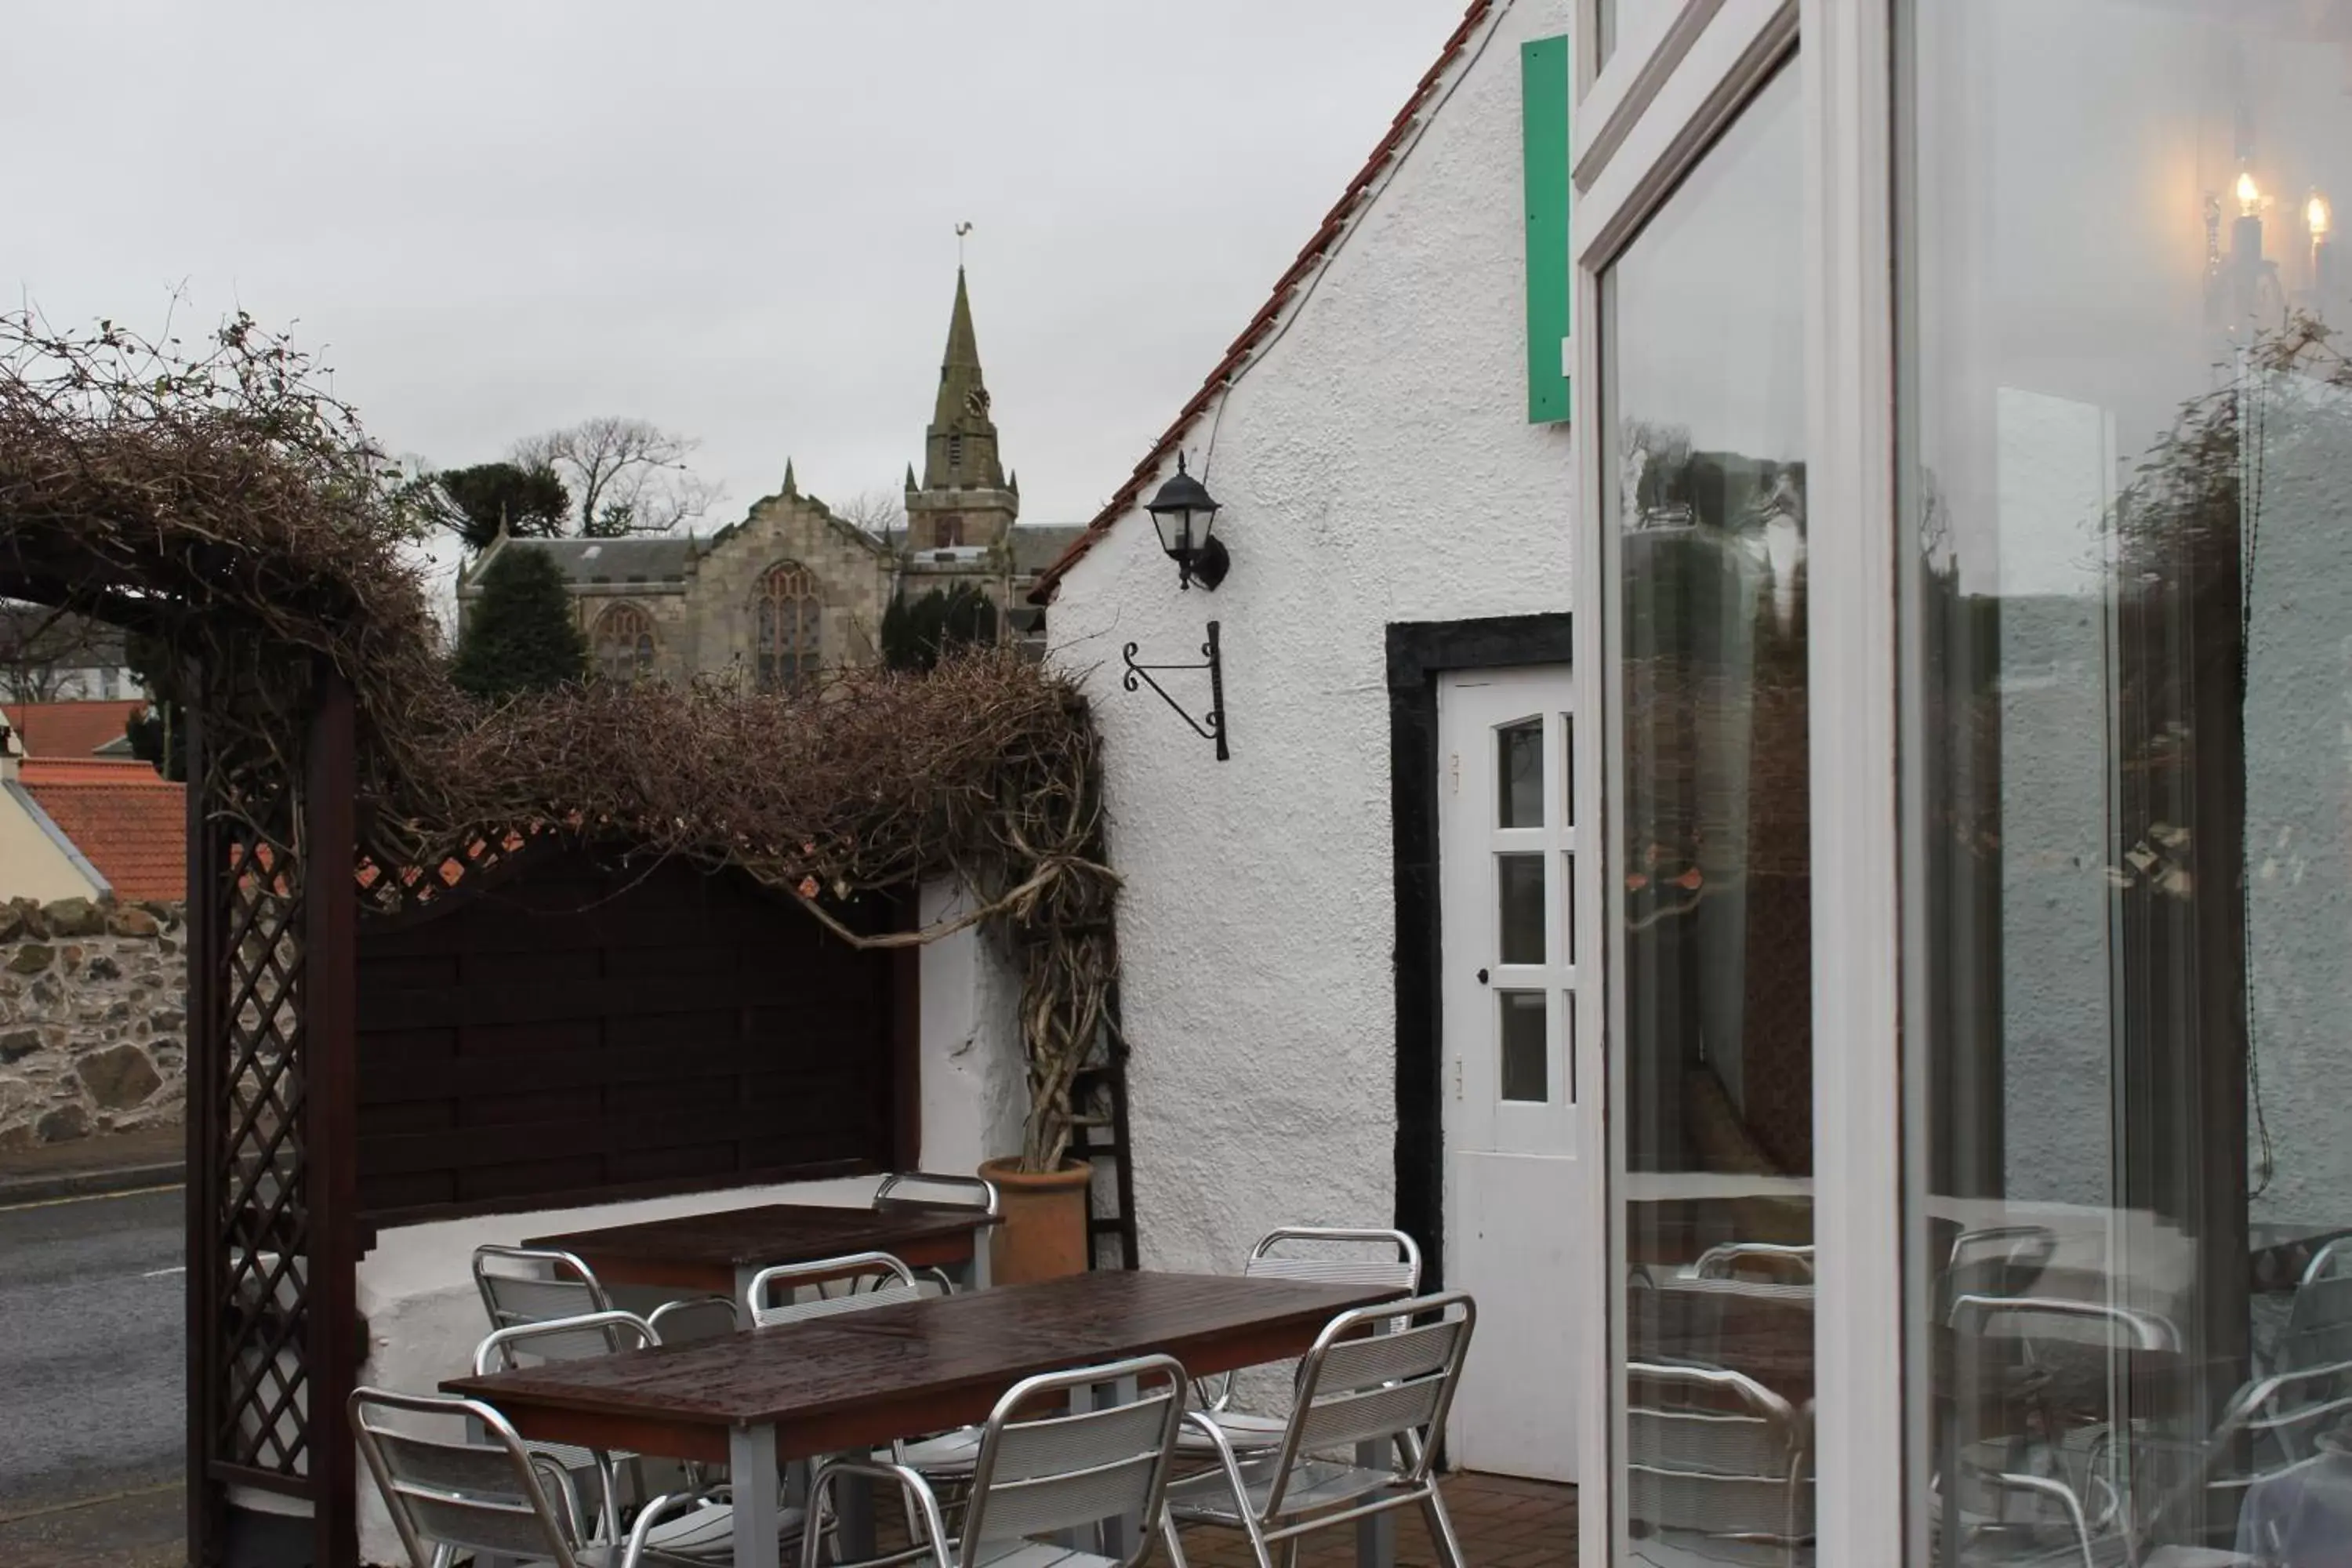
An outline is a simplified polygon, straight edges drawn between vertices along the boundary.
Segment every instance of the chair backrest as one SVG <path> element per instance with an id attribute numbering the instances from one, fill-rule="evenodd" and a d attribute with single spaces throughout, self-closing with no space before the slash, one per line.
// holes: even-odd
<path id="1" fill-rule="evenodd" d="M 1397 1467 L 1401 1481 L 1414 1485 L 1425 1480 L 1435 1452 L 1430 1435 L 1446 1419 L 1475 1327 L 1475 1305 L 1465 1291 L 1447 1291 L 1343 1312 L 1328 1321 L 1300 1364 L 1294 1401 L 1263 1513 L 1268 1521 L 1276 1516 L 1296 1468 L 1316 1456 L 1364 1444 L 1402 1444 L 1407 1457 Z"/>
<path id="2" fill-rule="evenodd" d="M 2294 1297 L 2286 1326 L 2278 1342 L 2278 1360 L 2284 1368 L 2298 1369 L 2352 1361 L 2352 1247 L 2341 1238 L 2320 1248 L 2306 1268 Z"/>
<path id="3" fill-rule="evenodd" d="M 1788 1401 L 1745 1373 L 1717 1366 L 1636 1362 L 1628 1365 L 1627 1425 L 1630 1516 L 1659 1528 L 1685 1530 L 1714 1537 L 1744 1537 L 1790 1544 L 1813 1533 L 1813 1488 L 1810 1444 L 1801 1418 Z"/>
<path id="4" fill-rule="evenodd" d="M 539 1322 L 520 1323 L 495 1330 L 479 1342 L 474 1354 L 473 1372 L 482 1375 L 561 1362 L 588 1359 L 618 1352 L 660 1346 L 663 1342 L 658 1331 L 644 1318 L 617 1309 Z"/>
<path id="5" fill-rule="evenodd" d="M 804 1263 L 774 1267 L 758 1271 L 747 1284 L 744 1306 L 754 1326 L 763 1328 L 912 1300 L 924 1294 L 908 1266 L 885 1252 L 864 1252 Z"/>
<path id="6" fill-rule="evenodd" d="M 558 1568 L 576 1568 L 571 1533 L 546 1490 L 555 1476 L 535 1463 L 512 1428 L 493 1407 L 470 1400 L 394 1394 L 362 1386 L 352 1393 L 347 1408 L 361 1453 L 415 1568 L 434 1568 L 437 1549 L 551 1562 Z M 486 1438 L 471 1441 L 462 1435 L 467 1416 L 478 1423 Z M 429 1425 L 451 1429 L 444 1435 L 426 1436 L 418 1428 Z"/>
<path id="7" fill-rule="evenodd" d="M 1412 1237 L 1396 1229 L 1285 1226 L 1269 1232 L 1255 1245 L 1244 1265 L 1244 1277 L 1392 1287 L 1409 1295 L 1419 1290 L 1422 1263 L 1420 1249 Z"/>
<path id="8" fill-rule="evenodd" d="M 1710 1247 L 1698 1258 L 1693 1270 L 1695 1278 L 1706 1279 L 1757 1279 L 1764 1281 L 1811 1285 L 1814 1279 L 1814 1249 L 1813 1246 L 1736 1241 Z"/>
<path id="9" fill-rule="evenodd" d="M 1950 1327 L 1992 1338 L 2014 1338 L 2036 1345 L 2064 1344 L 2121 1350 L 2170 1351 L 2180 1348 L 2179 1329 L 2157 1313 L 2111 1303 L 2055 1297 L 1990 1296 L 1970 1293 L 1958 1296 L 1949 1311 Z"/>
<path id="10" fill-rule="evenodd" d="M 575 1255 L 558 1250 L 486 1245 L 474 1249 L 472 1273 L 493 1331 L 512 1326 L 579 1317 L 610 1310 L 613 1304 L 587 1265 Z M 581 1354 L 602 1352 L 583 1349 Z"/>
<path id="11" fill-rule="evenodd" d="M 916 1171 L 891 1173 L 883 1179 L 873 1194 L 872 1206 L 877 1212 L 916 1211 L 926 1209 L 974 1209 L 993 1215 L 1001 1214 L 1001 1197 L 994 1184 L 982 1177 Z"/>
<path id="12" fill-rule="evenodd" d="M 1955 1239 L 1946 1266 L 1941 1298 L 1948 1304 L 1961 1295 L 2021 1296 L 2032 1290 L 2057 1253 L 2057 1235 L 2046 1226 L 2022 1224 L 1989 1226 L 1960 1233 Z"/>
<path id="13" fill-rule="evenodd" d="M 960 1552 L 961 1568 L 996 1555 L 991 1546 L 1130 1516 L 1139 1521 L 1122 1564 L 1131 1568 L 1153 1547 L 1189 1393 L 1187 1374 L 1173 1357 L 1154 1355 L 1026 1379 L 1007 1391 L 987 1419 L 977 1451 Z M 1136 1385 L 1133 1397 L 1092 1409 L 1079 1409 L 1085 1392 L 1130 1381 Z"/>

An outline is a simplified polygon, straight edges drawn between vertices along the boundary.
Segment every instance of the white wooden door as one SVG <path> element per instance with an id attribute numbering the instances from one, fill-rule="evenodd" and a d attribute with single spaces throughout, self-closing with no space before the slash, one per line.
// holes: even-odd
<path id="1" fill-rule="evenodd" d="M 1575 1481 L 1580 1342 L 1574 1316 L 1580 1271 L 1600 1267 L 1595 1239 L 1582 1234 L 1596 1163 L 1580 1145 L 1580 1099 L 1595 1081 L 1591 1042 L 1578 1041 L 1573 1002 L 1581 931 L 1573 900 L 1580 829 L 1572 811 L 1573 686 L 1566 665 L 1448 676 L 1440 688 L 1441 919 L 1447 1159 L 1444 1277 L 1476 1296 L 1479 1323 L 1448 1431 L 1453 1461 L 1471 1469 L 1563 1481 Z"/>

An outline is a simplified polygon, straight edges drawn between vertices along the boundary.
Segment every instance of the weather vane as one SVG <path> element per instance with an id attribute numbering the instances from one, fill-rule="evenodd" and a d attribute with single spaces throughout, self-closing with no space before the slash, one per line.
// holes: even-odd
<path id="1" fill-rule="evenodd" d="M 973 226 L 970 221 L 962 221 L 956 224 L 954 231 L 959 242 L 959 265 L 961 268 L 965 259 L 965 237 L 972 231 Z"/>

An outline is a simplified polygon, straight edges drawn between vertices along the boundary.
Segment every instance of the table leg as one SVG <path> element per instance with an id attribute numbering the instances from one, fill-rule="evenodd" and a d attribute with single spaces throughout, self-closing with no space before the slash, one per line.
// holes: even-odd
<path id="1" fill-rule="evenodd" d="M 1396 1510 L 1391 1510 L 1367 1516 L 1358 1521 L 1356 1529 L 1356 1558 L 1358 1568 L 1395 1568 Z M 1395 1470 L 1402 1458 L 1394 1437 L 1358 1444 L 1353 1459 L 1359 1468 Z M 1375 1333 L 1388 1333 L 1397 1326 L 1393 1320 L 1382 1320 L 1372 1327 Z M 1442 1440 L 1442 1434 L 1433 1430 L 1428 1436 L 1433 1445 Z"/>
<path id="2" fill-rule="evenodd" d="M 734 1568 L 781 1568 L 779 1479 L 774 1429 L 767 1425 L 733 1427 L 730 1441 L 730 1482 L 733 1503 Z"/>
<path id="3" fill-rule="evenodd" d="M 1356 1562 L 1359 1568 L 1395 1568 L 1396 1510 L 1391 1510 L 1360 1519 L 1356 1527 Z M 1359 1444 L 1354 1459 L 1360 1468 L 1394 1469 L 1398 1460 L 1393 1439 Z"/>
<path id="4" fill-rule="evenodd" d="M 876 1495 L 872 1482 L 863 1477 L 843 1476 L 835 1481 L 832 1493 L 837 1511 L 835 1521 L 837 1548 L 836 1562 L 863 1562 L 877 1556 Z"/>

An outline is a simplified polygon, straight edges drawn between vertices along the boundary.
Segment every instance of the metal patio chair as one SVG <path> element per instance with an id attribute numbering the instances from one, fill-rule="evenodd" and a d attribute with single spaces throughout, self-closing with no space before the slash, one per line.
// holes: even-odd
<path id="1" fill-rule="evenodd" d="M 497 1329 L 476 1346 L 472 1372 L 481 1375 L 663 1345 L 663 1337 L 652 1321 L 625 1311 L 614 1310 Z M 706 1485 L 701 1466 L 688 1467 L 688 1489 L 678 1496 L 696 1500 L 698 1506 L 680 1510 L 656 1526 L 648 1543 L 667 1553 L 707 1562 L 730 1556 L 732 1550 L 732 1515 L 724 1500 L 725 1484 Z M 528 1443 L 530 1452 L 560 1467 L 568 1478 L 592 1472 L 598 1479 L 597 1527 L 590 1535 L 606 1542 L 620 1540 L 621 1472 L 626 1468 L 638 1492 L 644 1489 L 635 1456 L 562 1444 Z M 797 1529 L 802 1514 L 787 1509 L 784 1519 L 787 1533 Z"/>
<path id="2" fill-rule="evenodd" d="M 812 1489 L 812 1519 L 827 1520 L 838 1485 L 849 1479 L 896 1487 L 906 1512 L 908 1548 L 855 1565 L 866 1568 L 927 1561 L 937 1568 L 1134 1568 L 1147 1553 L 1156 1532 L 1166 1544 L 1173 1568 L 1184 1568 L 1185 1558 L 1164 1510 L 1176 1436 L 1190 1393 L 1186 1373 L 1172 1357 L 1158 1354 L 1025 1379 L 1002 1395 L 984 1424 L 960 1534 L 950 1535 L 938 1499 L 926 1477 L 908 1465 L 841 1459 L 820 1466 Z M 828 1530 L 811 1529 L 804 1537 L 803 1568 L 822 1568 Z M 1102 1534 L 1133 1523 L 1133 1539 L 1106 1548 Z M 1092 1531 L 1096 1551 L 1040 1538 L 1077 1536 Z M 1133 1390 L 1106 1404 L 1087 1405 L 1106 1387 Z"/>
<path id="3" fill-rule="evenodd" d="M 2213 1568 L 2250 1561 L 2234 1548 L 2251 1547 L 2258 1563 L 2294 1563 L 2306 1543 L 2285 1538 L 2294 1527 L 2294 1489 L 2297 1480 L 2324 1467 L 2352 1467 L 2352 1452 L 2344 1451 L 2344 1437 L 2352 1434 L 2352 1361 L 2300 1368 L 2253 1380 L 2234 1396 L 2215 1426 L 2191 1483 L 2158 1510 L 2141 1534 L 2156 1537 L 2173 1532 L 2176 1523 L 2193 1533 L 2194 1523 L 2181 1519 L 2200 1498 L 2219 1500 L 2213 1517 L 2233 1522 L 2231 1545 L 2158 1545 L 2143 1560 L 2144 1568 Z"/>
<path id="4" fill-rule="evenodd" d="M 586 1263 L 577 1256 L 562 1250 L 483 1244 L 473 1250 L 471 1271 L 492 1331 L 520 1325 L 582 1317 L 613 1310 L 613 1301 Z"/>
<path id="5" fill-rule="evenodd" d="M 758 1271 L 748 1283 L 742 1307 L 753 1326 L 762 1328 L 883 1306 L 939 1293 L 936 1289 L 926 1290 L 907 1264 L 887 1252 L 869 1251 L 799 1264 L 775 1266 Z M 785 1293 L 782 1301 L 772 1300 L 772 1292 L 780 1289 Z"/>
<path id="6" fill-rule="evenodd" d="M 1389 1287 L 1408 1297 L 1419 1291 L 1422 1265 L 1421 1250 L 1412 1237 L 1395 1228 L 1297 1226 L 1276 1227 L 1255 1242 L 1244 1265 L 1244 1278 Z M 1234 1373 L 1196 1381 L 1203 1414 L 1221 1429 L 1234 1449 L 1256 1452 L 1279 1443 L 1287 1417 L 1233 1408 Z M 1213 1457 L 1215 1447 L 1201 1427 L 1189 1423 L 1180 1437 L 1180 1448 L 1189 1457 Z"/>
<path id="7" fill-rule="evenodd" d="M 1208 1412 L 1189 1412 L 1185 1424 L 1209 1439 L 1217 1465 L 1170 1486 L 1167 1504 L 1171 1523 L 1237 1530 L 1248 1540 L 1260 1568 L 1274 1568 L 1272 1547 L 1294 1543 L 1307 1534 L 1412 1505 L 1422 1509 L 1443 1568 L 1465 1568 L 1461 1547 L 1438 1488 L 1433 1468 L 1437 1438 L 1454 1397 L 1475 1327 L 1475 1306 L 1466 1292 L 1450 1291 L 1345 1312 L 1330 1320 L 1299 1365 L 1295 1405 L 1275 1447 L 1249 1454 L 1236 1447 Z"/>
<path id="8" fill-rule="evenodd" d="M 994 1184 L 982 1177 L 915 1171 L 894 1173 L 884 1177 L 872 1195 L 871 1207 L 877 1212 L 944 1208 L 977 1209 L 992 1216 L 1001 1214 L 1001 1196 Z"/>
<path id="9" fill-rule="evenodd" d="M 460 1553 L 512 1558 L 564 1568 L 706 1568 L 695 1559 L 671 1555 L 654 1543 L 653 1537 L 671 1514 L 699 1500 L 688 1495 L 663 1496 L 646 1504 L 625 1541 L 593 1541 L 583 1536 L 580 1504 L 567 1475 L 550 1459 L 529 1449 L 497 1409 L 475 1400 L 398 1394 L 364 1387 L 354 1390 L 348 1405 L 352 1433 L 414 1568 L 446 1568 Z M 427 1423 L 451 1428 L 447 1436 L 428 1436 L 415 1428 Z M 467 1424 L 481 1436 L 459 1436 Z"/>
<path id="10" fill-rule="evenodd" d="M 927 1279 L 919 1279 L 903 1261 L 885 1252 L 865 1252 L 800 1264 L 778 1266 L 758 1271 L 747 1284 L 743 1307 L 754 1326 L 763 1328 L 865 1310 L 938 1295 L 941 1289 Z M 969 1474 L 980 1448 L 981 1428 L 966 1427 L 950 1432 L 899 1441 L 882 1458 L 919 1469 L 937 1480 L 958 1479 Z M 772 1300 L 777 1289 L 784 1291 L 782 1301 Z"/>
<path id="11" fill-rule="evenodd" d="M 2352 1362 L 2352 1238 L 2339 1238 L 2326 1244 L 2315 1254 L 2298 1282 L 2275 1355 L 2279 1371 L 2288 1371 Z"/>
<path id="12" fill-rule="evenodd" d="M 871 1208 L 877 1213 L 902 1213 L 932 1210 L 974 1210 L 994 1217 L 1002 1215 L 1001 1194 L 994 1183 L 978 1176 L 912 1171 L 889 1173 L 878 1184 L 871 1200 Z M 925 1277 L 936 1279 L 945 1291 L 953 1292 L 958 1285 L 943 1268 L 924 1269 Z M 975 1248 L 990 1245 L 985 1237 L 975 1237 Z M 975 1274 L 975 1280 L 985 1279 L 985 1274 Z"/>
<path id="13" fill-rule="evenodd" d="M 1682 1533 L 1704 1541 L 1713 1552 L 1741 1546 L 1792 1565 L 1813 1534 L 1813 1480 L 1809 1415 L 1745 1373 L 1707 1364 L 1636 1362 L 1627 1367 L 1628 1514 L 1657 1533 Z"/>
<path id="14" fill-rule="evenodd" d="M 2136 1560 L 2137 1546 L 2127 1472 L 2132 1433 L 2117 1431 L 2104 1406 L 2114 1357 L 2134 1351 L 2177 1351 L 2179 1331 L 2162 1315 L 2108 1302 L 2059 1297 L 1986 1295 L 1964 1291 L 1948 1307 L 1949 1326 L 1983 1345 L 2007 1351 L 2009 1359 L 1985 1361 L 1978 1374 L 2007 1385 L 2016 1418 L 2005 1430 L 1980 1437 L 1955 1431 L 1949 1435 L 1956 1482 L 1940 1504 L 1958 1510 L 1953 1525 L 1988 1562 L 2032 1563 L 2116 1555 Z M 2032 1236 L 2021 1230 L 2014 1244 L 2039 1251 Z M 2021 1260 L 2038 1271 L 2042 1260 L 2030 1256 Z"/>

